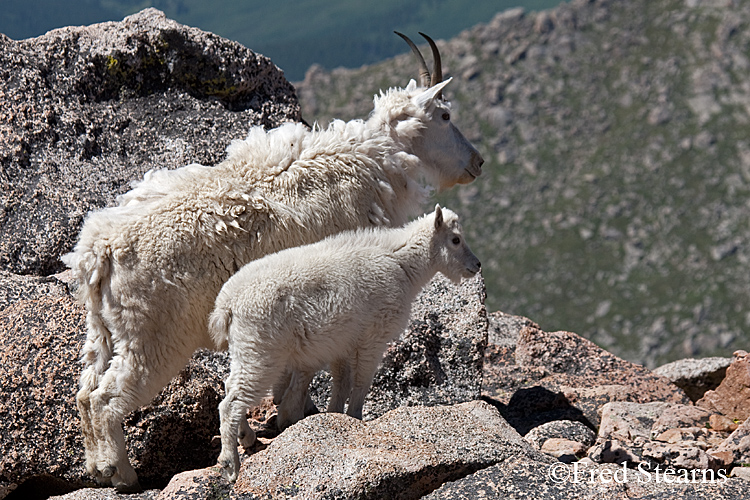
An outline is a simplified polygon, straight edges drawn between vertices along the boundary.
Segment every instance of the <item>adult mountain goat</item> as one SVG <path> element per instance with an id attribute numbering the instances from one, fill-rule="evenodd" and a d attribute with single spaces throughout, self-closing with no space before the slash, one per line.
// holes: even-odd
<path id="1" fill-rule="evenodd" d="M 226 381 L 226 396 L 220 405 L 222 448 L 219 461 L 228 480 L 236 480 L 239 467 L 236 433 L 248 407 L 258 404 L 269 388 L 281 378 L 285 367 L 294 368 L 291 386 L 306 389 L 317 370 L 330 363 L 334 378 L 333 391 L 328 410 L 341 412 L 348 398 L 348 415 L 361 419 L 364 400 L 388 342 L 397 337 L 408 324 L 412 300 L 438 271 L 455 282 L 476 275 L 481 264 L 465 242 L 456 214 L 437 205 L 435 211 L 400 228 L 377 228 L 343 232 L 316 243 L 284 250 L 247 264 L 222 287 L 209 321 L 209 331 L 218 347 L 230 347 L 231 371 Z M 285 396 L 279 408 L 279 419 L 297 420 L 302 417 L 302 399 L 292 403 Z M 294 395 L 305 394 L 305 390 L 291 389 Z M 288 408 L 296 409 L 297 415 L 286 414 Z"/>
<path id="2" fill-rule="evenodd" d="M 78 298 L 87 307 L 87 339 L 82 351 L 83 370 L 77 400 L 83 432 L 87 469 L 101 484 L 111 484 L 121 491 L 139 490 L 136 473 L 128 461 L 121 423 L 127 413 L 147 402 L 181 370 L 197 348 L 214 346 L 207 330 L 208 316 L 222 284 L 245 263 L 282 249 L 313 242 L 344 230 L 375 226 L 399 226 L 421 209 L 431 186 L 440 189 L 472 181 L 481 174 L 482 157 L 450 121 L 450 105 L 442 97 L 442 90 L 450 80 L 443 81 L 436 45 L 429 39 L 436 63 L 432 76 L 411 40 L 420 64 L 421 86 L 412 81 L 403 89 L 391 89 L 374 98 L 374 109 L 367 120 L 334 121 L 325 129 L 290 123 L 269 131 L 252 127 L 246 139 L 233 141 L 227 149 L 227 159 L 212 168 L 195 164 L 170 171 L 151 171 L 128 192 L 118 198 L 118 205 L 92 213 L 87 216 L 74 251 L 63 257 L 78 284 Z"/>

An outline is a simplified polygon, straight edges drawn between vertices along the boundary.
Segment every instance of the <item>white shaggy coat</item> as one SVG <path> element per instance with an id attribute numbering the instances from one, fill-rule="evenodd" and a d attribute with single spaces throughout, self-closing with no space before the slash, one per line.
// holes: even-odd
<path id="1" fill-rule="evenodd" d="M 118 198 L 118 205 L 88 215 L 73 252 L 63 257 L 78 284 L 78 296 L 87 309 L 88 338 L 82 350 L 83 371 L 77 399 L 85 444 L 87 469 L 101 484 L 111 484 L 122 491 L 139 490 L 137 476 L 127 458 L 121 421 L 128 412 L 148 402 L 181 369 L 197 348 L 214 346 L 207 332 L 207 319 L 219 289 L 232 274 L 248 262 L 284 248 L 310 243 L 341 231 L 362 227 L 400 225 L 419 210 L 429 192 L 420 179 L 439 189 L 472 181 L 481 171 L 482 157 L 449 121 L 449 104 L 435 97 L 448 81 L 425 90 L 412 82 L 404 89 L 393 89 L 375 99 L 375 108 L 369 120 L 335 121 L 326 129 L 307 130 L 302 124 L 287 124 L 270 131 L 253 127 L 245 140 L 232 142 L 225 161 L 214 167 L 191 165 L 171 171 L 150 171 L 131 191 Z"/>
<path id="2" fill-rule="evenodd" d="M 209 321 L 209 330 L 217 346 L 228 346 L 231 358 L 231 372 L 226 382 L 226 396 L 220 405 L 222 448 L 219 462 L 229 480 L 234 481 L 238 473 L 237 429 L 248 407 L 255 405 L 282 376 L 285 367 L 291 367 L 305 389 L 316 371 L 331 363 L 335 379 L 329 410 L 342 412 L 345 401 L 349 399 L 348 414 L 360 419 L 365 397 L 387 344 L 401 333 L 407 325 L 412 303 L 417 294 L 438 271 L 457 282 L 479 272 L 479 261 L 466 244 L 455 213 L 437 206 L 435 212 L 398 229 L 382 228 L 341 233 L 314 244 L 287 249 L 247 264 L 222 287 Z M 287 407 L 301 411 L 300 401 L 290 405 L 285 395 L 279 410 L 279 419 L 297 420 L 303 416 L 284 414 Z M 334 367 L 346 367 L 345 374 Z"/>

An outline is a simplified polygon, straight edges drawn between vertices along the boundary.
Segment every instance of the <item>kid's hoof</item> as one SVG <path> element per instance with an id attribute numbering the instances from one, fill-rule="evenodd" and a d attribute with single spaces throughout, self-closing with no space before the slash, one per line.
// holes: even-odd
<path id="1" fill-rule="evenodd" d="M 221 470 L 222 477 L 226 480 L 232 483 L 236 482 L 238 475 L 233 463 L 231 464 L 226 461 L 219 461 L 218 465 L 220 466 Z"/>

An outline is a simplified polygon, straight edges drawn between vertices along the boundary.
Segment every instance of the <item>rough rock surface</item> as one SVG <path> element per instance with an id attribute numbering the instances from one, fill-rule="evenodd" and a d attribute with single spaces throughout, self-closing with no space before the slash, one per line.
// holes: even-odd
<path id="1" fill-rule="evenodd" d="M 716 448 L 716 455 L 725 459 L 725 463 L 746 464 L 750 463 L 750 419 L 745 421 L 722 442 Z"/>
<path id="2" fill-rule="evenodd" d="M 702 398 L 706 391 L 716 389 L 725 376 L 727 367 L 731 364 L 732 358 L 718 357 L 710 357 L 699 359 L 684 359 L 672 362 L 654 369 L 654 373 L 665 377 L 684 390 L 693 403 Z"/>
<path id="3" fill-rule="evenodd" d="M 629 401 L 643 403 L 657 401 L 687 404 L 689 400 L 683 391 L 664 378 L 656 375 L 647 369 L 619 358 L 571 332 L 545 332 L 534 326 L 530 326 L 525 318 L 513 320 L 506 316 L 504 323 L 509 331 L 520 329 L 516 346 L 509 343 L 503 347 L 488 345 L 485 355 L 483 394 L 497 405 L 504 416 L 523 436 L 532 428 L 549 421 L 565 419 L 579 421 L 594 429 L 599 425 L 599 408 L 609 401 Z M 503 318 L 490 316 L 496 322 Z"/>
<path id="4" fill-rule="evenodd" d="M 4 368 L 0 372 L 0 385 L 3 396 L 0 400 L 0 418 L 3 423 L 0 434 L 0 483 L 11 483 L 46 474 L 62 480 L 78 480 L 83 476 L 82 443 L 74 397 L 79 375 L 78 358 L 84 337 L 85 317 L 82 308 L 72 300 L 65 285 L 55 278 L 11 278 L 4 272 L 1 281 L 7 285 L 0 293 L 0 331 L 0 365 Z M 44 479 L 36 487 L 43 487 Z"/>
<path id="5" fill-rule="evenodd" d="M 601 420 L 598 433 L 598 439 L 609 439 L 630 440 L 637 438 L 650 439 L 652 434 L 652 428 L 658 418 L 671 404 L 663 402 L 654 402 L 642 404 L 627 402 L 610 402 L 601 407 Z"/>
<path id="6" fill-rule="evenodd" d="M 46 278 L 20 277 L 4 274 L 2 281 L 16 298 L 0 310 L 0 355 L 4 369 L 0 385 L 7 396 L 0 401 L 0 415 L 4 423 L 0 436 L 0 447 L 5 451 L 0 458 L 0 482 L 14 484 L 29 482 L 27 486 L 44 484 L 48 475 L 57 480 L 56 491 L 91 483 L 84 469 L 83 449 L 75 398 L 80 372 L 79 353 L 85 338 L 85 311 L 73 299 L 60 276 Z M 219 424 L 216 408 L 223 393 L 223 382 L 212 370 L 193 360 L 149 405 L 131 413 L 125 420 L 129 456 L 145 487 L 163 485 L 178 471 L 210 465 L 215 462 L 216 452 L 209 446 Z"/>
<path id="7" fill-rule="evenodd" d="M 512 429 L 491 405 L 477 401 L 446 407 L 420 407 L 398 408 L 370 422 L 362 422 L 340 414 L 322 414 L 311 416 L 286 430 L 266 449 L 244 460 L 233 492 L 240 498 L 298 496 L 302 498 L 377 498 L 400 499 L 419 498 L 447 481 L 460 478 L 492 464 L 522 457 L 543 464 L 553 461 L 535 450 Z"/>
<path id="8" fill-rule="evenodd" d="M 129 183 L 151 168 L 174 168 L 191 163 L 214 164 L 221 160 L 230 140 L 244 138 L 251 125 L 272 126 L 301 119 L 295 91 L 269 59 L 222 37 L 176 23 L 154 9 L 148 9 L 118 22 L 57 29 L 37 38 L 15 41 L 0 34 L 0 185 L 5 186 L 0 194 L 0 267 L 13 273 L 47 275 L 64 269 L 57 257 L 71 249 L 86 212 L 113 203 L 115 196 L 129 189 Z"/>
<path id="9" fill-rule="evenodd" d="M 581 443 L 587 448 L 594 444 L 596 437 L 596 433 L 591 429 L 580 422 L 565 420 L 557 420 L 543 424 L 532 429 L 523 438 L 537 449 L 541 449 L 543 444 L 548 440 L 554 438 L 560 438 Z"/>
<path id="10" fill-rule="evenodd" d="M 663 469 L 658 472 L 653 471 L 646 475 L 636 470 L 610 464 L 585 465 L 581 463 L 547 465 L 521 460 L 503 462 L 456 481 L 448 483 L 424 498 L 428 500 L 485 500 L 489 499 L 520 500 L 531 498 L 542 498 L 546 500 L 600 499 L 613 500 L 672 500 L 676 499 L 697 500 L 745 500 L 750 494 L 750 482 L 737 478 L 723 479 L 716 475 L 713 480 L 702 481 L 701 476 L 693 483 L 690 476 L 685 480 L 681 474 L 665 475 Z"/>
<path id="11" fill-rule="evenodd" d="M 736 351 L 731 365 L 727 368 L 725 377 L 719 386 L 714 390 L 708 391 L 695 405 L 740 421 L 744 421 L 750 418 L 750 355 L 745 351 Z"/>
<path id="12" fill-rule="evenodd" d="M 712 417 L 711 413 L 702 408 L 690 405 L 671 404 L 661 411 L 654 422 L 651 429 L 651 435 L 656 436 L 670 429 L 683 428 L 705 427 Z"/>
<path id="13" fill-rule="evenodd" d="M 709 470 L 727 475 L 733 466 L 741 465 L 743 454 L 747 449 L 747 442 L 742 442 L 742 432 L 736 432 L 730 436 L 728 430 L 710 428 L 711 415 L 706 410 L 693 406 L 659 402 L 645 403 L 613 402 L 602 406 L 602 417 L 596 444 L 589 449 L 588 456 L 592 461 L 600 463 L 625 463 L 633 467 L 645 466 L 653 470 L 656 466 L 681 470 Z"/>

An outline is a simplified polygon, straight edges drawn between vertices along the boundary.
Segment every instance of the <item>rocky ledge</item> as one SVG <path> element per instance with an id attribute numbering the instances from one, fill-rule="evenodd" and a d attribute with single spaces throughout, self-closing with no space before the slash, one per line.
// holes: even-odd
<path id="1" fill-rule="evenodd" d="M 529 319 L 485 311 L 485 289 L 481 275 L 456 286 L 438 277 L 416 300 L 408 330 L 388 348 L 366 403 L 364 421 L 326 412 L 308 417 L 279 435 L 275 430 L 275 409 L 269 401 L 247 414 L 260 438 L 252 449 L 243 450 L 240 477 L 234 485 L 224 482 L 216 466 L 219 403 L 228 366 L 225 353 L 200 352 L 150 404 L 131 413 L 124 422 L 129 457 L 147 490 L 127 496 L 94 485 L 86 475 L 74 396 L 80 371 L 78 354 L 85 337 L 85 314 L 70 294 L 68 273 L 60 271 L 59 255 L 70 248 L 85 211 L 110 203 L 149 167 L 177 167 L 190 162 L 216 163 L 231 139 L 243 137 L 249 126 L 301 119 L 294 90 L 270 61 L 231 41 L 167 20 L 160 12 L 148 9 L 121 22 L 57 30 L 36 39 L 16 42 L 0 36 L 0 181 L 9 188 L 1 194 L 0 275 L 0 386 L 5 397 L 0 400 L 0 498 L 134 499 L 159 498 L 442 498 L 722 498 L 750 498 L 750 445 L 750 355 L 740 350 L 729 360 L 688 360 L 653 371 L 620 359 L 571 332 L 545 332 Z M 326 400 L 330 381 L 324 372 L 313 383 L 312 392 L 319 406 Z"/>

